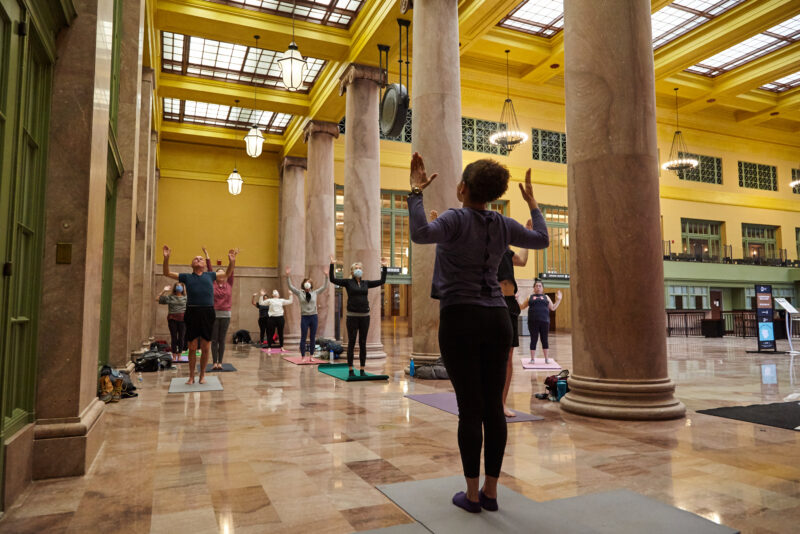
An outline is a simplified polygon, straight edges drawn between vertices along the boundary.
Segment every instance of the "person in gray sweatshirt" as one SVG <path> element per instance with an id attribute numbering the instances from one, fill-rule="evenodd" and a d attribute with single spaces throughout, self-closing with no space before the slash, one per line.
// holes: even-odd
<path id="1" fill-rule="evenodd" d="M 187 300 L 185 289 L 182 283 L 178 282 L 172 286 L 166 285 L 157 300 L 159 304 L 164 304 L 168 305 L 168 324 L 171 340 L 171 350 L 173 357 L 173 361 L 177 361 L 180 353 L 187 349 L 186 334 L 186 327 L 184 321 L 184 314 L 186 310 Z"/>
<path id="2" fill-rule="evenodd" d="M 286 271 L 288 286 L 291 292 L 298 297 L 300 303 L 301 317 L 301 327 L 300 350 L 302 361 L 306 362 L 310 362 L 313 358 L 315 346 L 315 338 L 318 325 L 317 296 L 328 288 L 329 281 L 327 275 L 328 273 L 323 268 L 324 280 L 322 287 L 318 289 L 313 289 L 313 283 L 311 279 L 307 278 L 303 280 L 299 289 L 292 284 L 291 277 L 291 268 L 287 267 Z M 308 345 L 305 344 L 307 333 L 310 333 L 310 341 Z M 308 347 L 309 356 L 306 356 L 306 347 Z"/>

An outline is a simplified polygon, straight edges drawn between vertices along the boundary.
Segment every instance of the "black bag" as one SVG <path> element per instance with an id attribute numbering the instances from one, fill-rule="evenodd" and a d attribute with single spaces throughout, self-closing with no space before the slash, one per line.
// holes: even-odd
<path id="1" fill-rule="evenodd" d="M 241 329 L 236 332 L 233 336 L 233 344 L 248 344 L 252 343 L 251 336 L 247 330 Z"/>
<path id="2" fill-rule="evenodd" d="M 172 367 L 172 355 L 168 352 L 149 351 L 136 357 L 133 361 L 136 372 L 156 372 L 163 368 L 167 369 Z"/>
<path id="3" fill-rule="evenodd" d="M 162 340 L 158 340 L 150 343 L 150 351 L 165 352 L 170 352 L 171 348 L 169 344 Z"/>

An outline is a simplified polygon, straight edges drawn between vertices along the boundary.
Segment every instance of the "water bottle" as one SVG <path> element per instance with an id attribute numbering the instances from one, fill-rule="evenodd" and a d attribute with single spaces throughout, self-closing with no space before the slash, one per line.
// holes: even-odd
<path id="1" fill-rule="evenodd" d="M 141 372 L 138 372 L 137 375 L 137 381 L 140 383 L 144 382 L 143 381 L 143 377 Z"/>
<path id="2" fill-rule="evenodd" d="M 567 386 L 567 382 L 564 380 L 558 380 L 557 383 L 557 399 L 559 402 L 561 398 L 566 394 Z"/>
<path id="3" fill-rule="evenodd" d="M 332 363 L 334 360 L 335 356 L 333 350 L 330 350 L 329 353 L 329 361 Z"/>
<path id="4" fill-rule="evenodd" d="M 415 364 L 413 358 L 413 356 L 410 360 L 409 370 L 410 374 L 411 377 L 415 376 Z"/>

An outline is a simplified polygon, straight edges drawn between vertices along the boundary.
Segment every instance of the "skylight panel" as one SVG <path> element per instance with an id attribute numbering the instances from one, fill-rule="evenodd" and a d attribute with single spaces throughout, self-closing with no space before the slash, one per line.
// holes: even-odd
<path id="1" fill-rule="evenodd" d="M 178 122 L 230 128 L 248 130 L 255 121 L 266 133 L 271 134 L 282 135 L 293 117 L 292 115 L 261 110 L 254 110 L 246 108 L 193 101 L 165 98 L 163 102 L 163 120 Z"/>
<path id="2" fill-rule="evenodd" d="M 519 5 L 504 19 L 498 25 L 509 28 L 544 37 L 552 37 L 563 29 L 563 0 L 526 0 Z"/>
<path id="3" fill-rule="evenodd" d="M 364 0 L 306 0 L 296 3 L 290 0 L 205 0 L 211 2 L 249 9 L 286 17 L 292 17 L 293 10 L 295 19 L 347 29 L 363 5 Z"/>
<path id="4" fill-rule="evenodd" d="M 688 68 L 687 71 L 711 77 L 715 77 L 743 65 L 800 40 L 800 15 L 769 28 L 764 32 L 749 38 L 698 63 Z"/>
<path id="5" fill-rule="evenodd" d="M 761 89 L 779 93 L 792 89 L 796 87 L 800 87 L 800 71 L 794 73 L 774 81 L 761 86 Z"/>
<path id="6" fill-rule="evenodd" d="M 676 0 L 655 13 L 651 17 L 652 24 L 653 48 L 656 49 L 683 35 L 744 2 L 746 0 Z"/>
<path id="7" fill-rule="evenodd" d="M 281 56 L 280 52 L 168 32 L 162 32 L 162 71 L 187 75 L 285 90 L 278 61 Z M 316 81 L 326 61 L 320 59 L 307 57 L 307 72 L 301 88 L 298 92 L 307 93 Z M 184 48 L 187 48 L 187 62 L 183 64 Z"/>

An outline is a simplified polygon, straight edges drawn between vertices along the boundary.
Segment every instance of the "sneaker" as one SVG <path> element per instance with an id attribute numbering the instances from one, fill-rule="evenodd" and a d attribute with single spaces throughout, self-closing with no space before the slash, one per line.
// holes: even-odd
<path id="1" fill-rule="evenodd" d="M 365 376 L 366 376 L 365 370 L 364 369 L 360 369 L 360 376 L 364 377 Z"/>
<path id="2" fill-rule="evenodd" d="M 355 376 L 355 371 L 353 369 L 349 369 L 349 377 L 355 377 L 356 375 Z"/>

